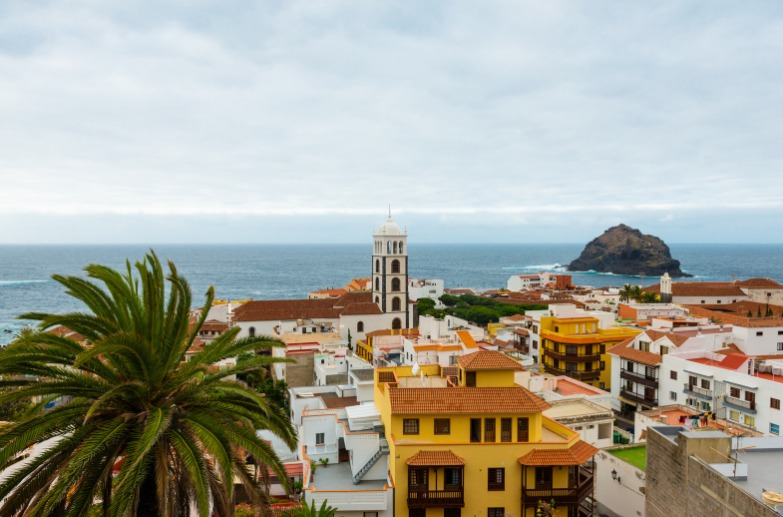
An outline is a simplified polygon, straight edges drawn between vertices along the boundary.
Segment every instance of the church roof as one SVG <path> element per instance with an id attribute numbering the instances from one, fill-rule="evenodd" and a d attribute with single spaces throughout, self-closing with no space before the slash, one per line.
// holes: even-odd
<path id="1" fill-rule="evenodd" d="M 303 319 L 336 319 L 343 315 L 377 315 L 382 313 L 378 305 L 372 302 L 372 294 L 367 292 L 348 292 L 337 298 L 286 300 L 259 300 L 247 302 L 236 309 L 234 315 L 234 321 L 242 322 L 255 321 L 283 321 Z"/>

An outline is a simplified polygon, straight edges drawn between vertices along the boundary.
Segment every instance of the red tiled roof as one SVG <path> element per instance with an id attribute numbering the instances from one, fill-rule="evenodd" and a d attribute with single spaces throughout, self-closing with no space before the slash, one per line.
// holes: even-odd
<path id="1" fill-rule="evenodd" d="M 750 357 L 743 354 L 734 353 L 730 353 L 725 355 L 723 359 L 721 360 L 712 359 L 704 357 L 691 359 L 691 361 L 696 363 L 714 366 L 730 370 L 736 370 L 742 366 Z"/>
<path id="2" fill-rule="evenodd" d="M 341 316 L 358 315 L 379 315 L 383 313 L 379 306 L 373 302 L 362 302 L 358 303 L 352 303 L 345 307 L 340 313 Z"/>
<path id="3" fill-rule="evenodd" d="M 474 353 L 463 355 L 458 358 L 458 363 L 463 369 L 472 371 L 477 370 L 523 370 L 522 366 L 518 362 L 504 354 L 496 351 L 483 350 Z"/>
<path id="4" fill-rule="evenodd" d="M 523 387 L 463 387 L 441 388 L 391 388 L 389 390 L 392 414 L 450 414 L 483 413 L 503 414 L 516 413 L 535 413 L 540 412 L 552 406 Z"/>
<path id="5" fill-rule="evenodd" d="M 514 330 L 514 334 L 520 335 L 523 336 L 528 336 L 530 335 L 528 330 L 526 329 L 519 329 L 519 328 Z"/>
<path id="6" fill-rule="evenodd" d="M 207 331 L 216 331 L 220 332 L 228 330 L 229 326 L 227 322 L 224 322 L 216 320 L 208 320 L 203 323 L 200 330 Z"/>
<path id="7" fill-rule="evenodd" d="M 635 338 L 631 337 L 608 349 L 608 353 L 636 362 L 652 366 L 659 365 L 662 361 L 662 356 L 653 353 L 640 350 L 630 347 L 634 339 Z"/>
<path id="8" fill-rule="evenodd" d="M 465 460 L 449 450 L 447 451 L 425 451 L 423 450 L 418 452 L 407 460 L 406 464 L 410 466 L 458 466 L 465 465 Z"/>
<path id="9" fill-rule="evenodd" d="M 746 295 L 738 286 L 731 282 L 674 282 L 671 287 L 673 296 L 734 296 L 745 297 Z M 644 292 L 656 293 L 660 293 L 660 284 L 654 284 L 643 288 Z"/>
<path id="10" fill-rule="evenodd" d="M 568 449 L 535 449 L 529 453 L 519 458 L 519 463 L 528 466 L 580 465 L 584 463 L 594 456 L 600 450 L 584 441 L 580 441 Z"/>
<path id="11" fill-rule="evenodd" d="M 371 300 L 371 293 L 363 292 L 349 292 L 337 298 L 286 300 L 260 300 L 250 301 L 235 309 L 234 320 L 240 322 L 309 319 L 336 319 L 342 314 L 350 315 L 371 314 L 381 314 L 380 309 Z M 351 308 L 352 304 L 357 307 Z"/>
<path id="12" fill-rule="evenodd" d="M 743 287 L 750 288 L 783 288 L 783 285 L 772 279 L 768 278 L 752 278 L 742 281 L 737 281 L 736 284 Z"/>

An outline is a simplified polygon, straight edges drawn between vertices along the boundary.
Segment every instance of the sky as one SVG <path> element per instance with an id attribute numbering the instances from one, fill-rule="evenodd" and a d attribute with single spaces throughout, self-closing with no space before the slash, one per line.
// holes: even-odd
<path id="1" fill-rule="evenodd" d="M 670 242 L 783 243 L 783 64 L 783 4 L 777 0 L 751 2 L 465 1 L 349 1 L 339 0 L 233 1 L 3 0 L 0 4 L 0 243 L 367 243 L 390 209 L 396 222 L 407 227 L 410 242 L 585 242 L 622 222 Z"/>

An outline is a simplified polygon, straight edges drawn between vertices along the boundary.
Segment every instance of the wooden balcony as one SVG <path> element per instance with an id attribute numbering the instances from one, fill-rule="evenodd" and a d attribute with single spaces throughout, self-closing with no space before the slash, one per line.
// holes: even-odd
<path id="1" fill-rule="evenodd" d="M 522 488 L 522 509 L 535 508 L 539 501 L 549 501 L 554 499 L 556 507 L 567 507 L 576 508 L 580 506 L 587 498 L 592 496 L 594 486 L 593 475 L 584 469 L 580 469 L 580 482 L 578 486 L 566 488 L 552 488 L 532 489 Z"/>
<path id="2" fill-rule="evenodd" d="M 649 387 L 658 388 L 658 377 L 649 376 L 637 372 L 633 372 L 628 370 L 622 369 L 620 373 L 621 378 L 626 380 L 630 380 L 644 385 Z"/>
<path id="3" fill-rule="evenodd" d="M 653 407 L 658 406 L 658 402 L 656 398 L 648 398 L 641 394 L 635 393 L 621 388 L 620 395 L 622 398 L 648 406 Z"/>
<path id="4" fill-rule="evenodd" d="M 546 348 L 544 354 L 553 358 L 569 362 L 598 362 L 602 359 L 600 354 L 570 354 L 550 348 Z"/>
<path id="5" fill-rule="evenodd" d="M 409 490 L 408 495 L 408 508 L 460 508 L 464 507 L 464 489 L 455 489 L 451 490 Z"/>
<path id="6" fill-rule="evenodd" d="M 584 371 L 578 370 L 578 371 L 562 369 L 547 365 L 545 365 L 545 371 L 554 375 L 566 375 L 574 379 L 582 381 L 592 381 L 600 379 L 601 370 Z"/>

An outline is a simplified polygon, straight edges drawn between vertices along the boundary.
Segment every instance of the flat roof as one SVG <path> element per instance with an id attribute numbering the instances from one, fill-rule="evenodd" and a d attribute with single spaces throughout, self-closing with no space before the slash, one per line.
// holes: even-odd
<path id="1" fill-rule="evenodd" d="M 380 490 L 386 486 L 387 480 L 372 480 L 362 479 L 358 484 L 354 485 L 352 481 L 352 474 L 349 462 L 341 462 L 337 463 L 330 463 L 325 466 L 319 465 L 314 474 L 313 481 L 310 485 L 316 492 L 321 490 L 326 491 L 340 490 L 345 491 Z"/>
<path id="2" fill-rule="evenodd" d="M 611 410 L 594 404 L 582 399 L 574 399 L 576 400 L 554 401 L 549 402 L 553 406 L 542 413 L 552 419 L 568 417 L 575 417 L 592 415 L 611 414 Z"/>
<path id="3" fill-rule="evenodd" d="M 569 378 L 559 378 L 557 381 L 557 388 L 562 396 L 583 395 L 599 395 L 605 393 L 601 390 L 585 384 L 576 382 Z"/>

